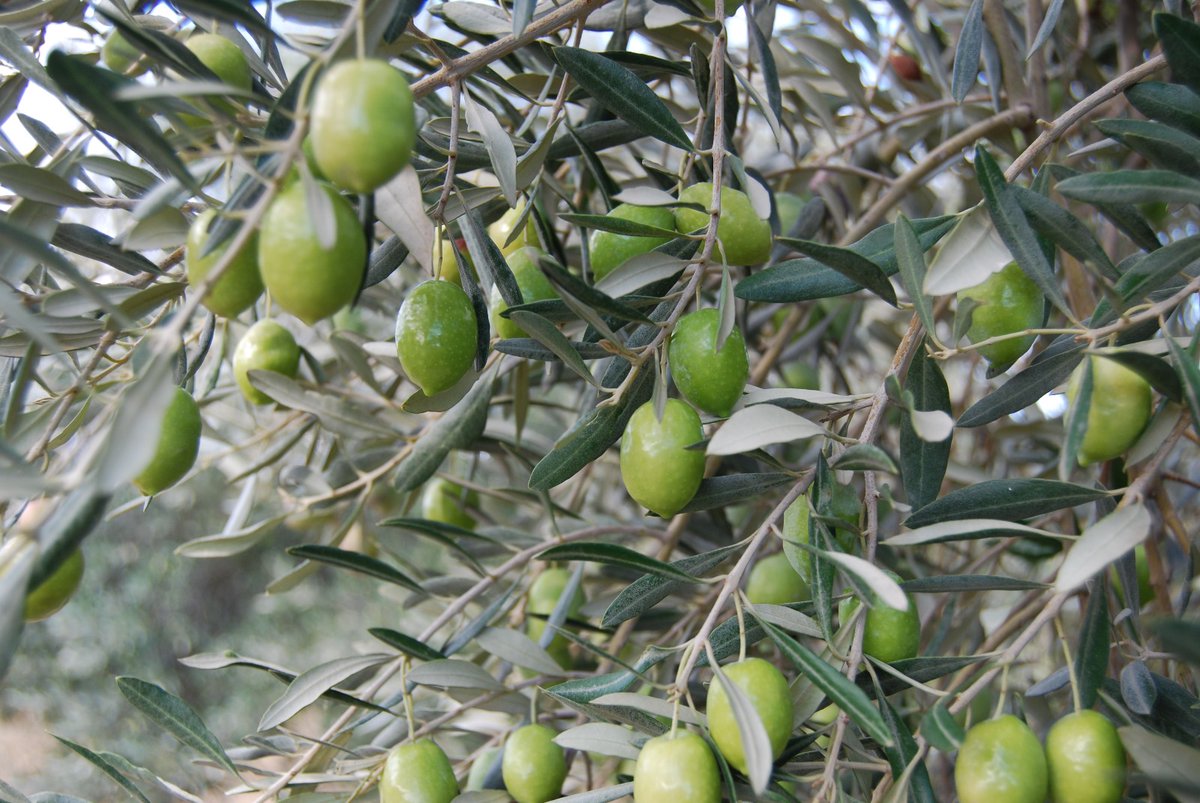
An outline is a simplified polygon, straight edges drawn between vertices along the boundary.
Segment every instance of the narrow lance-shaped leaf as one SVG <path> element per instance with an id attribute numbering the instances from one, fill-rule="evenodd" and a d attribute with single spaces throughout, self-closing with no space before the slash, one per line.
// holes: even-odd
<path id="1" fill-rule="evenodd" d="M 809 240 L 780 237 L 778 241 L 795 249 L 843 275 L 850 280 L 874 293 L 892 306 L 897 306 L 895 291 L 883 270 L 869 259 L 850 249 L 835 247 Z"/>
<path id="2" fill-rule="evenodd" d="M 951 83 L 952 96 L 959 104 L 964 100 L 974 85 L 979 71 L 979 59 L 985 32 L 982 15 L 984 0 L 972 0 L 963 23 L 956 47 Z"/>
<path id="3" fill-rule="evenodd" d="M 116 678 L 117 685 L 124 697 L 150 719 L 162 727 L 181 743 L 213 761 L 234 775 L 238 775 L 237 770 L 215 737 L 192 708 L 180 698 L 152 683 L 128 675 Z"/>
<path id="4" fill-rule="evenodd" d="M 325 545 L 301 545 L 287 549 L 288 554 L 304 559 L 319 562 L 346 569 L 400 585 L 417 593 L 426 593 L 419 585 L 406 575 L 383 561 L 361 553 Z"/>
<path id="5" fill-rule="evenodd" d="M 319 665 L 300 674 L 291 682 L 285 692 L 270 705 L 264 713 L 258 725 L 259 732 L 269 730 L 283 723 L 321 697 L 325 692 L 353 675 L 393 659 L 394 655 L 378 653 L 337 659 Z"/>
<path id="6" fill-rule="evenodd" d="M 901 281 L 928 336 L 936 342 L 936 333 L 932 302 L 923 290 L 925 281 L 926 267 L 925 257 L 916 233 L 907 217 L 900 215 L 894 227 L 894 247 Z"/>
<path id="7" fill-rule="evenodd" d="M 1087 528 L 1072 547 L 1059 570 L 1054 589 L 1060 593 L 1069 593 L 1083 586 L 1088 580 L 1122 555 L 1142 542 L 1149 534 L 1152 523 L 1151 515 L 1143 504 L 1138 503 L 1121 508 Z"/>
<path id="8" fill-rule="evenodd" d="M 851 720 L 881 745 L 892 745 L 893 739 L 879 711 L 875 708 L 862 690 L 813 652 L 770 623 L 759 619 L 759 624 L 772 639 L 784 655 L 849 716 Z"/>
<path id="9" fill-rule="evenodd" d="M 537 559 L 546 561 L 579 560 L 626 567 L 685 583 L 697 583 L 701 581 L 688 573 L 663 562 L 643 555 L 629 548 L 614 544 L 578 542 L 553 546 L 537 555 Z"/>
<path id="10" fill-rule="evenodd" d="M 1109 655 L 1110 631 L 1107 597 L 1103 583 L 1095 583 L 1092 587 L 1075 656 L 1075 680 L 1082 709 L 1091 708 L 1095 703 L 1107 672 Z"/>
<path id="11" fill-rule="evenodd" d="M 770 741 L 761 718 L 746 692 L 729 679 L 719 665 L 712 666 L 715 677 L 725 694 L 730 706 L 738 732 L 752 788 L 756 795 L 761 795 L 765 789 L 770 777 L 772 768 L 772 753 Z"/>
<path id="12" fill-rule="evenodd" d="M 683 129 L 663 102 L 645 83 L 629 70 L 602 55 L 578 48 L 563 46 L 554 49 L 554 57 L 570 76 L 610 111 L 648 135 L 687 151 L 691 151 L 691 144 Z"/>
<path id="13" fill-rule="evenodd" d="M 976 174 L 990 214 L 1002 239 L 1021 268 L 1038 287 L 1046 298 L 1070 320 L 1074 316 L 1062 294 L 1052 266 L 1047 259 L 1038 242 L 1035 234 L 1010 189 L 1001 170 L 985 147 L 978 145 L 975 152 Z"/>
<path id="14" fill-rule="evenodd" d="M 103 756 L 84 746 L 62 737 L 54 735 L 55 739 L 89 762 L 120 787 L 133 799 L 145 803 L 151 803 L 140 789 Z"/>
<path id="15" fill-rule="evenodd" d="M 933 443 L 919 436 L 912 423 L 912 412 L 907 412 L 901 425 L 900 440 L 900 473 L 909 503 L 917 511 L 937 498 L 949 462 L 951 439 Z M 948 386 L 937 362 L 929 356 L 924 346 L 916 350 L 906 375 L 905 390 L 912 396 L 914 408 L 919 411 L 939 411 L 949 414 L 951 407 Z"/>
<path id="16" fill-rule="evenodd" d="M 1075 506 L 1106 496 L 1106 491 L 1073 484 L 1035 478 L 1017 478 L 1005 480 L 990 480 L 956 490 L 933 502 L 908 517 L 904 525 L 911 528 L 959 519 L 992 518 L 1016 521 Z"/>

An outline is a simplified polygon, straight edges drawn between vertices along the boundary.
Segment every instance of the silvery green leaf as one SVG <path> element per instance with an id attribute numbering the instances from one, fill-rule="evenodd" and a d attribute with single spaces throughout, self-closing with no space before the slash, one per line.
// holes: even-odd
<path id="1" fill-rule="evenodd" d="M 1013 261 L 1013 257 L 997 231 L 984 205 L 980 204 L 963 214 L 955 226 L 945 238 L 925 275 L 924 292 L 930 296 L 948 295 L 975 286 Z"/>
<path id="2" fill-rule="evenodd" d="M 755 615 L 760 619 L 789 631 L 814 638 L 822 638 L 822 632 L 817 622 L 808 616 L 783 605 L 767 604 L 757 604 L 752 606 Z"/>
<path id="3" fill-rule="evenodd" d="M 629 759 L 636 759 L 639 753 L 639 749 L 634 742 L 638 735 L 633 731 L 617 724 L 592 722 L 574 727 L 560 733 L 554 738 L 554 742 L 564 749 L 572 749 Z"/>
<path id="4" fill-rule="evenodd" d="M 192 558 L 224 558 L 241 553 L 257 544 L 283 522 L 286 516 L 281 515 L 263 520 L 241 528 L 190 540 L 176 547 L 175 555 Z"/>
<path id="5" fill-rule="evenodd" d="M 829 551 L 824 554 L 824 558 L 838 565 L 845 571 L 854 575 L 866 583 L 885 605 L 905 612 L 909 606 L 907 597 L 896 581 L 870 562 L 858 557 L 838 552 Z"/>
<path id="6" fill-rule="evenodd" d="M 1149 781 L 1170 790 L 1178 796 L 1181 803 L 1195 803 L 1200 800 L 1200 786 L 1195 773 L 1195 768 L 1200 765 L 1200 750 L 1135 725 L 1128 725 L 1117 729 L 1122 743 L 1132 759 L 1135 766 L 1143 772 Z"/>
<path id="7" fill-rule="evenodd" d="M 656 251 L 638 255 L 624 262 L 595 284 L 596 288 L 612 298 L 630 294 L 652 283 L 669 278 L 679 273 L 688 265 L 688 261 Z"/>
<path id="8" fill-rule="evenodd" d="M 707 727 L 707 720 L 704 715 L 687 706 L 682 704 L 677 707 L 671 701 L 647 695 L 630 692 L 617 692 L 603 695 L 591 701 L 597 706 L 618 706 L 635 708 L 659 717 L 676 718 L 683 722 Z"/>
<path id="9" fill-rule="evenodd" d="M 762 404 L 736 411 L 716 432 L 709 442 L 707 450 L 708 455 L 726 455 L 742 453 L 777 443 L 784 443 L 827 434 L 824 428 L 797 414 L 773 405 Z"/>
<path id="10" fill-rule="evenodd" d="M 516 207 L 518 200 L 516 172 L 517 160 L 515 149 L 511 138 L 504 130 L 494 113 L 474 100 L 469 92 L 465 92 L 463 98 L 469 128 L 480 134 L 490 157 L 493 171 L 501 188 L 503 194 L 510 207 Z"/>
<path id="11" fill-rule="evenodd" d="M 1149 535 L 1152 522 L 1151 515 L 1142 503 L 1138 503 L 1120 509 L 1098 521 L 1086 529 L 1072 547 L 1059 570 L 1055 585 L 1056 593 L 1069 593 L 1083 586 L 1089 579 L 1118 558 L 1141 543 Z"/>
<path id="12" fill-rule="evenodd" d="M 1052 535 L 1051 533 L 1029 526 L 1002 520 L 984 519 L 964 519 L 937 523 L 899 533 L 882 542 L 889 546 L 911 546 L 932 543 L 1011 535 Z"/>
<path id="13" fill-rule="evenodd" d="M 130 385 L 117 403 L 114 419 L 91 467 L 91 474 L 97 478 L 98 488 L 101 492 L 112 492 L 123 487 L 141 472 L 154 456 L 167 409 L 175 395 L 176 388 L 171 379 L 173 361 L 168 353 L 169 344 L 155 338 L 147 345 L 153 350 L 138 379 Z"/>
<path id="14" fill-rule="evenodd" d="M 258 726 L 259 731 L 269 730 L 283 723 L 318 699 L 327 691 L 357 673 L 394 659 L 394 654 L 376 653 L 332 660 L 307 670 L 296 677 L 281 696 L 274 701 L 263 714 Z"/>
<path id="15" fill-rule="evenodd" d="M 124 697 L 150 719 L 165 729 L 182 744 L 196 751 L 237 777 L 238 772 L 215 737 L 196 713 L 184 700 L 152 683 L 131 676 L 121 676 L 115 679 L 118 688 Z"/>
<path id="16" fill-rule="evenodd" d="M 474 640 L 485 651 L 503 660 L 544 675 L 559 676 L 563 674 L 563 669 L 547 652 L 525 634 L 513 630 L 493 627 L 483 630 Z"/>
<path id="17" fill-rule="evenodd" d="M 411 681 L 418 684 L 441 687 L 493 690 L 500 690 L 504 688 L 495 678 L 476 664 L 456 659 L 446 659 L 437 661 L 431 661 L 413 668 L 408 675 Z"/>
<path id="18" fill-rule="evenodd" d="M 36 543 L 28 537 L 19 534 L 8 538 L 0 545 L 0 679 L 4 676 L 18 647 L 24 624 L 24 602 L 30 578 L 33 572 L 38 552 Z"/>
<path id="19" fill-rule="evenodd" d="M 435 236 L 434 227 L 424 208 L 420 183 L 415 169 L 409 165 L 375 193 L 375 212 L 378 219 L 396 235 L 422 267 L 423 275 L 434 276 L 432 257 Z"/>
<path id="20" fill-rule="evenodd" d="M 624 189 L 612 198 L 616 201 L 641 206 L 666 206 L 678 203 L 678 198 L 660 189 L 649 186 L 638 186 Z"/>
<path id="21" fill-rule="evenodd" d="M 749 698 L 744 691 L 729 679 L 719 666 L 714 665 L 715 683 L 720 683 L 729 702 L 738 730 L 744 754 L 751 786 L 756 795 L 761 795 L 769 781 L 772 769 L 773 759 L 770 741 L 760 716 Z"/>

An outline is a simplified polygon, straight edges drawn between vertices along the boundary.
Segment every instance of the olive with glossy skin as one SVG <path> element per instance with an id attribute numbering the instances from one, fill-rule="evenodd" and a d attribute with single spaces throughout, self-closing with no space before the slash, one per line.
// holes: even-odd
<path id="1" fill-rule="evenodd" d="M 239 46 L 229 39 L 220 35 L 208 33 L 202 33 L 191 36 L 185 43 L 186 47 L 211 71 L 223 82 L 242 90 L 250 90 L 252 83 L 252 75 L 247 58 Z"/>
<path id="2" fill-rule="evenodd" d="M 918 610 L 911 595 L 906 595 L 908 602 L 907 611 L 893 608 L 876 599 L 866 611 L 862 647 L 865 654 L 885 663 L 890 663 L 915 657 L 918 653 L 920 641 L 920 619 Z M 844 624 L 859 606 L 859 600 L 851 598 L 844 601 L 840 609 L 840 615 Z M 888 572 L 891 577 L 899 582 L 898 576 Z"/>
<path id="3" fill-rule="evenodd" d="M 536 227 L 532 211 L 526 218 L 523 230 L 509 242 L 509 238 L 513 236 L 513 232 L 525 207 L 517 207 L 509 210 L 489 226 L 487 230 L 490 238 L 506 257 L 519 249 L 526 247 L 540 248 Z"/>
<path id="4" fill-rule="evenodd" d="M 474 491 L 465 491 L 462 486 L 450 480 L 440 477 L 434 477 L 427 482 L 422 497 L 421 514 L 424 519 L 452 525 L 465 529 L 474 529 L 475 521 L 466 508 L 478 505 L 478 494 Z"/>
<path id="5" fill-rule="evenodd" d="M 438 745 L 429 739 L 421 739 L 417 741 L 396 746 L 388 755 L 379 784 L 381 803 L 449 803 L 458 795 L 459 787 L 451 765 L 446 755 Z"/>
<path id="6" fill-rule="evenodd" d="M 520 289 L 523 303 L 528 303 L 556 298 L 557 294 L 553 286 L 537 264 L 540 251 L 529 246 L 515 250 L 507 256 L 506 260 Z M 500 314 L 509 308 L 500 293 L 498 285 L 493 285 L 490 302 L 493 327 L 500 338 L 505 339 L 527 337 L 527 333 L 512 320 Z"/>
<path id="7" fill-rule="evenodd" d="M 793 717 L 793 705 L 787 681 L 774 665 L 760 658 L 750 658 L 723 667 L 724 675 L 743 692 L 759 715 L 768 737 L 773 759 L 780 755 L 792 731 Z M 720 679 L 716 677 L 708 690 L 707 713 L 709 730 L 715 743 L 729 764 L 744 773 L 748 770 L 741 737 L 727 693 Z"/>
<path id="8" fill-rule="evenodd" d="M 622 479 L 629 494 L 638 503 L 664 518 L 669 518 L 686 506 L 698 489 L 704 473 L 704 452 L 685 448 L 703 439 L 703 429 L 698 415 L 689 405 L 677 399 L 667 399 L 661 421 L 656 418 L 653 401 L 646 402 L 633 413 L 622 436 L 620 458 Z"/>
<path id="9" fill-rule="evenodd" d="M 297 181 L 286 188 L 271 203 L 260 227 L 258 253 L 261 276 L 273 302 L 310 325 L 333 314 L 354 300 L 362 283 L 366 262 L 367 244 L 356 214 L 348 202 L 328 185 L 317 185 L 328 201 L 335 236 L 331 247 L 325 248 L 319 239 L 308 206 L 304 182 Z"/>
<path id="10" fill-rule="evenodd" d="M 1148 424 L 1152 413 L 1152 391 L 1147 381 L 1134 371 L 1115 361 L 1098 356 L 1089 356 L 1092 368 L 1092 391 L 1084 435 L 1077 454 L 1078 463 L 1083 466 L 1116 458 L 1134 445 Z M 1083 377 L 1085 361 L 1072 374 L 1067 390 L 1068 405 L 1074 406 Z"/>
<path id="11" fill-rule="evenodd" d="M 251 326 L 240 340 L 234 354 L 233 365 L 236 380 L 245 398 L 255 405 L 269 404 L 273 401 L 271 397 L 251 384 L 248 375 L 251 370 L 267 370 L 279 373 L 289 378 L 294 378 L 298 372 L 300 357 L 300 349 L 291 333 L 279 323 L 270 319 L 263 319 Z"/>
<path id="12" fill-rule="evenodd" d="M 590 266 L 593 279 L 599 281 L 629 259 L 648 252 L 672 240 L 670 236 L 643 236 L 622 234 L 597 229 L 590 234 L 589 245 Z M 675 229 L 675 216 L 671 208 L 638 206 L 631 204 L 620 204 L 607 213 L 607 217 L 634 222 L 670 231 Z"/>
<path id="13" fill-rule="evenodd" d="M 1048 773 L 1045 755 L 1037 737 L 1025 723 L 1010 714 L 978 724 L 969 729 L 959 750 L 955 768 L 955 785 L 960 803 L 1044 803 L 1048 790 Z"/>
<path id="14" fill-rule="evenodd" d="M 707 743 L 697 734 L 680 728 L 673 734 L 669 732 L 650 739 L 641 748 L 634 771 L 634 803 L 719 803 L 721 799 L 721 781 L 716 759 Z"/>
<path id="15" fill-rule="evenodd" d="M 960 306 L 966 298 L 976 302 L 971 313 L 971 321 L 966 337 L 973 344 L 997 337 L 1040 327 L 1044 317 L 1044 298 L 1038 287 L 1015 262 L 1011 262 L 1001 270 L 992 274 L 982 283 L 961 291 L 958 296 Z M 1005 370 L 1027 351 L 1036 338 L 1034 334 L 1011 338 L 980 347 L 978 351 L 998 371 Z"/>
<path id="16" fill-rule="evenodd" d="M 735 326 L 730 332 L 720 350 L 715 349 L 721 314 L 715 307 L 697 310 L 682 317 L 677 323 L 669 341 L 668 356 L 672 377 L 681 394 L 699 408 L 715 416 L 727 417 L 743 393 L 749 374 L 748 356 L 742 332 Z"/>
<path id="17" fill-rule="evenodd" d="M 786 604 L 805 600 L 810 597 L 810 590 L 807 583 L 796 571 L 783 553 L 776 553 L 757 560 L 750 573 L 745 590 L 747 598 L 752 604 Z"/>
<path id="18" fill-rule="evenodd" d="M 263 285 L 258 266 L 257 235 L 256 231 L 248 239 L 201 301 L 204 306 L 215 314 L 227 317 L 235 317 L 243 311 L 253 305 L 263 292 Z M 197 216 L 189 228 L 185 252 L 185 262 L 189 285 L 197 289 L 229 248 L 228 241 L 201 257 L 208 238 L 210 227 L 215 217 L 215 210 L 210 209 Z"/>
<path id="19" fill-rule="evenodd" d="M 459 286 L 447 281 L 432 280 L 421 283 L 410 291 L 399 311 L 396 326 L 397 353 L 405 373 L 428 397 L 450 388 L 464 376 L 473 363 L 476 346 L 476 318 L 470 299 Z"/>
<path id="20" fill-rule="evenodd" d="M 568 772 L 563 749 L 553 741 L 556 734 L 551 728 L 538 724 L 529 724 L 514 731 L 507 740 L 502 759 L 502 771 L 505 787 L 511 796 L 519 803 L 545 803 L 560 796 L 563 783 Z"/>
<path id="21" fill-rule="evenodd" d="M 542 572 L 531 585 L 525 611 L 533 616 L 526 618 L 526 633 L 535 642 L 540 642 L 547 626 L 546 618 L 552 614 L 568 584 L 571 574 L 566 568 L 551 568 Z M 568 668 L 572 665 L 569 649 L 569 640 L 560 634 L 556 634 L 545 649 L 562 668 Z M 575 618 L 586 601 L 582 588 L 578 586 L 568 607 L 566 619 Z"/>
<path id="22" fill-rule="evenodd" d="M 198 405 L 190 394 L 181 388 L 176 387 L 164 415 L 158 442 L 153 457 L 133 481 L 138 490 L 149 496 L 159 493 L 176 484 L 192 467 L 198 454 L 202 425 Z"/>
<path id="23" fill-rule="evenodd" d="M 1082 710 L 1063 717 L 1052 726 L 1046 737 L 1045 750 L 1049 775 L 1050 795 L 1053 803 L 1119 803 L 1123 796 L 1126 777 L 1126 755 L 1116 728 L 1107 718 L 1094 710 Z"/>
<path id="24" fill-rule="evenodd" d="M 24 605 L 24 621 L 29 622 L 41 621 L 49 617 L 61 609 L 68 603 L 80 584 L 85 568 L 82 552 L 77 548 L 40 584 L 26 593 Z"/>
<path id="25" fill-rule="evenodd" d="M 717 228 L 717 238 L 723 248 L 725 261 L 732 265 L 755 265 L 766 261 L 770 255 L 772 236 L 769 222 L 757 215 L 747 194 L 729 187 L 721 187 L 721 210 Z M 707 227 L 709 219 L 709 213 L 682 207 L 675 209 L 676 229 L 682 233 L 689 233 Z M 711 183 L 705 182 L 689 186 L 681 192 L 679 198 L 681 202 L 697 204 L 707 210 L 712 199 L 713 187 Z M 714 247 L 713 259 L 720 261 L 721 250 Z"/>
<path id="26" fill-rule="evenodd" d="M 340 61 L 321 75 L 314 94 L 310 122 L 313 155 L 321 171 L 336 185 L 352 192 L 368 193 L 387 183 L 409 163 L 416 140 L 416 125 L 413 96 L 405 75 L 386 61 L 373 58 Z"/>

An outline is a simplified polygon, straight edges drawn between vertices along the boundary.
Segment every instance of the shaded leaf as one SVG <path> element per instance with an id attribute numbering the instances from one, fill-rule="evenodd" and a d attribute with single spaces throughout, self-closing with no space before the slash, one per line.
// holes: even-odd
<path id="1" fill-rule="evenodd" d="M 778 242 L 785 244 L 838 272 L 852 282 L 869 290 L 893 306 L 898 306 L 895 291 L 883 270 L 874 262 L 853 250 L 831 246 L 813 241 L 782 237 L 778 237 Z"/>
<path id="2" fill-rule="evenodd" d="M 141 790 L 127 778 L 110 762 L 106 758 L 79 744 L 54 734 L 55 739 L 85 759 L 122 788 L 132 799 L 147 803 L 151 803 Z"/>
<path id="3" fill-rule="evenodd" d="M 411 657 L 426 661 L 440 660 L 446 657 L 443 653 L 414 638 L 395 630 L 384 628 L 371 628 L 367 631 L 374 637 Z"/>
<path id="4" fill-rule="evenodd" d="M 931 441 L 922 438 L 913 427 L 911 412 L 906 412 L 900 431 L 900 474 L 909 503 L 914 510 L 919 510 L 938 496 L 950 457 L 951 440 Z M 920 347 L 915 352 L 905 379 L 905 389 L 912 397 L 914 409 L 920 411 L 940 411 L 948 414 L 951 410 L 948 386 L 937 362 L 928 355 L 926 348 Z"/>
<path id="5" fill-rule="evenodd" d="M 389 564 L 365 554 L 325 545 L 300 545 L 285 550 L 292 556 L 347 569 L 399 585 L 417 593 L 426 593 L 415 581 Z"/>
<path id="6" fill-rule="evenodd" d="M 701 582 L 687 572 L 666 563 L 643 555 L 629 548 L 618 545 L 593 542 L 578 542 L 553 546 L 537 555 L 537 560 L 550 561 L 560 561 L 579 560 L 624 567 L 684 583 L 694 583 Z"/>
<path id="7" fill-rule="evenodd" d="M 183 700 L 152 683 L 128 676 L 120 676 L 115 679 L 118 688 L 126 699 L 150 719 L 165 729 L 182 744 L 196 751 L 233 774 L 239 774 L 214 735 L 210 732 L 196 712 Z"/>
<path id="8" fill-rule="evenodd" d="M 1106 491 L 1057 481 L 1032 478 L 1018 478 L 1006 480 L 991 480 L 953 491 L 910 515 L 904 525 L 911 528 L 953 520 L 985 517 L 1016 521 L 1075 506 L 1106 496 Z"/>
<path id="9" fill-rule="evenodd" d="M 652 574 L 646 574 L 625 588 L 610 604 L 603 616 L 601 627 L 611 628 L 650 609 L 685 585 L 679 581 Z M 674 561 L 670 565 L 679 571 L 698 577 L 702 576 L 741 550 L 740 546 L 734 545 Z"/>

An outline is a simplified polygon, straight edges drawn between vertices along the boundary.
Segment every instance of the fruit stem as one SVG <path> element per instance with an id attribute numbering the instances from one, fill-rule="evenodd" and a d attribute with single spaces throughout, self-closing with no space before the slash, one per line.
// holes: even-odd
<path id="1" fill-rule="evenodd" d="M 1073 709 L 1076 713 L 1082 709 L 1081 698 L 1078 681 L 1069 644 L 1066 638 L 1060 617 L 1055 616 L 1055 628 L 1060 641 L 1065 658 L 1072 695 Z"/>
<path id="2" fill-rule="evenodd" d="M 746 636 L 742 597 L 741 591 L 733 595 L 739 632 L 739 661 L 745 660 L 746 654 Z"/>
<path id="3" fill-rule="evenodd" d="M 410 665 L 410 660 L 406 655 L 401 662 L 401 687 L 403 690 L 403 700 L 408 730 L 407 740 L 411 741 L 416 730 L 412 698 L 408 688 L 407 676 Z"/>

